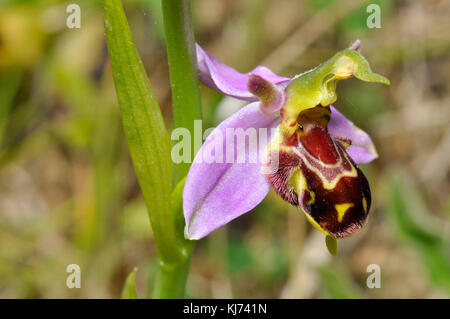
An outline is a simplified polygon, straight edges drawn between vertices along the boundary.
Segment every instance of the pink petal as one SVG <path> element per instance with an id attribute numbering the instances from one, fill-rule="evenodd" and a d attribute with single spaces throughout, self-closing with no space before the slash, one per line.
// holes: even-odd
<path id="1" fill-rule="evenodd" d="M 260 110 L 260 103 L 256 102 L 246 106 L 221 123 L 208 137 L 195 158 L 188 175 L 183 192 L 183 207 L 186 224 L 185 234 L 188 239 L 199 239 L 239 216 L 249 211 L 262 201 L 269 190 L 269 185 L 261 171 L 261 156 L 257 156 L 258 152 L 262 153 L 266 148 L 271 135 L 271 128 L 277 128 L 280 119 L 275 115 L 265 115 Z M 236 138 L 226 138 L 226 128 L 241 128 L 245 131 L 249 128 L 255 128 L 257 133 L 259 128 L 268 128 L 268 138 L 264 139 L 259 136 L 257 145 L 250 149 L 248 139 L 245 140 L 246 149 L 238 148 L 236 144 Z M 223 155 L 223 163 L 207 163 L 205 157 L 208 153 L 208 149 L 212 149 L 216 142 Z M 234 153 L 229 164 L 226 161 L 226 147 L 230 145 Z M 245 155 L 245 162 L 237 163 L 238 154 Z M 256 159 L 252 164 L 251 158 Z"/>
<path id="2" fill-rule="evenodd" d="M 240 73 L 234 69 L 226 65 L 204 50 L 197 44 L 197 60 L 199 71 L 199 75 L 202 82 L 214 89 L 227 95 L 240 99 L 251 101 L 255 101 L 258 99 L 247 89 L 248 78 L 250 74 L 258 75 L 270 82 L 276 84 L 283 84 L 289 82 L 290 78 L 281 77 L 275 74 L 270 70 L 263 66 L 259 66 L 248 73 L 244 74 Z"/>
<path id="3" fill-rule="evenodd" d="M 340 112 L 331 105 L 331 119 L 328 125 L 328 130 L 331 135 L 351 140 L 351 146 L 346 150 L 355 163 L 366 163 L 370 162 L 378 157 L 375 147 L 369 135 L 357 127 Z"/>

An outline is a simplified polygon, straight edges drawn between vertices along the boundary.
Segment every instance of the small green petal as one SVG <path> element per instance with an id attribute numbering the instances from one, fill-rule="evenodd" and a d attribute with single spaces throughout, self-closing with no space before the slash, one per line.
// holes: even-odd
<path id="1" fill-rule="evenodd" d="M 327 235 L 325 239 L 327 248 L 331 255 L 336 256 L 337 256 L 338 253 L 337 248 L 337 241 L 335 237 Z"/>

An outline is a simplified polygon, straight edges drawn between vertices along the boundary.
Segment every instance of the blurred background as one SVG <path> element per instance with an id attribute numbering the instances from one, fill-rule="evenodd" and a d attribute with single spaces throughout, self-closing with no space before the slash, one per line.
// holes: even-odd
<path id="1" fill-rule="evenodd" d="M 223 61 L 245 73 L 261 63 L 282 76 L 292 76 L 314 67 L 357 39 L 361 39 L 362 51 L 375 71 L 391 79 L 390 87 L 350 80 L 339 83 L 337 107 L 359 126 L 372 135 L 380 156 L 372 164 L 360 165 L 371 183 L 373 202 L 368 224 L 352 237 L 339 241 L 339 257 L 331 257 L 325 246 L 323 235 L 312 228 L 299 210 L 285 203 L 272 193 L 252 212 L 236 220 L 197 243 L 186 288 L 190 298 L 450 298 L 450 19 L 450 2 L 443 0 L 362 1 L 332 0 L 197 0 L 192 2 L 196 39 L 203 47 Z M 149 297 L 155 276 L 155 249 L 148 217 L 130 160 L 121 125 L 104 37 L 101 1 L 1 0 L 0 5 L 0 298 L 118 298 L 126 276 L 133 267 L 139 268 L 136 277 L 139 298 Z M 123 0 L 132 31 L 169 129 L 172 128 L 171 99 L 160 0 Z M 202 86 L 204 129 L 218 124 L 224 117 L 243 104 Z M 68 29 L 66 8 L 71 2 L 81 6 L 81 29 Z M 68 289 L 66 268 L 70 263 L 81 266 L 81 289 Z M 368 4 L 381 6 L 381 28 L 369 29 L 366 24 Z M 366 283 L 370 263 L 381 267 L 381 288 L 368 289 Z"/>

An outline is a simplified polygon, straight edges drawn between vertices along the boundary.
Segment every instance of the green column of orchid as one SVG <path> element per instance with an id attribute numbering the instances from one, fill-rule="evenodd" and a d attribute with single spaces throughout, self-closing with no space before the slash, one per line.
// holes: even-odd
<path id="1" fill-rule="evenodd" d="M 152 90 L 146 73 L 139 55 L 135 47 L 129 26 L 120 0 L 104 0 L 104 20 L 106 37 L 117 96 L 121 112 L 123 125 L 135 171 L 138 179 L 149 214 L 153 232 L 158 251 L 158 274 L 155 286 L 154 297 L 163 298 L 178 298 L 183 296 L 190 256 L 190 243 L 183 238 L 183 225 L 181 207 L 182 182 L 172 193 L 172 164 L 170 156 L 170 142 L 158 104 Z"/>

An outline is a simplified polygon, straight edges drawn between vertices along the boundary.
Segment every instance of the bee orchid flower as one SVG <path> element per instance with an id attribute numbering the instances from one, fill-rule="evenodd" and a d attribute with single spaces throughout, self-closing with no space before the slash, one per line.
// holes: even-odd
<path id="1" fill-rule="evenodd" d="M 263 200 L 271 188 L 289 203 L 299 207 L 314 226 L 328 236 L 342 238 L 355 232 L 366 222 L 371 203 L 371 195 L 368 181 L 356 164 L 370 162 L 378 156 L 369 135 L 358 128 L 330 104 L 337 100 L 336 87 L 338 81 L 352 77 L 365 81 L 389 84 L 389 79 L 372 72 L 368 63 L 359 51 L 359 40 L 349 48 L 336 53 L 332 58 L 313 69 L 291 78 L 278 76 L 265 67 L 259 66 L 248 73 L 243 74 L 224 64 L 197 45 L 199 76 L 203 83 L 226 95 L 251 102 L 218 125 L 207 138 L 195 157 L 187 177 L 183 192 L 183 208 L 186 225 L 185 236 L 189 239 L 199 239 L 241 215 L 251 210 Z M 250 128 L 268 130 L 266 142 L 259 138 L 258 147 L 237 147 L 236 138 L 227 136 L 227 129 L 246 130 Z M 204 161 L 204 153 L 212 151 L 232 151 L 231 160 Z M 238 161 L 239 156 L 249 160 L 257 151 L 264 155 L 253 161 Z"/>

